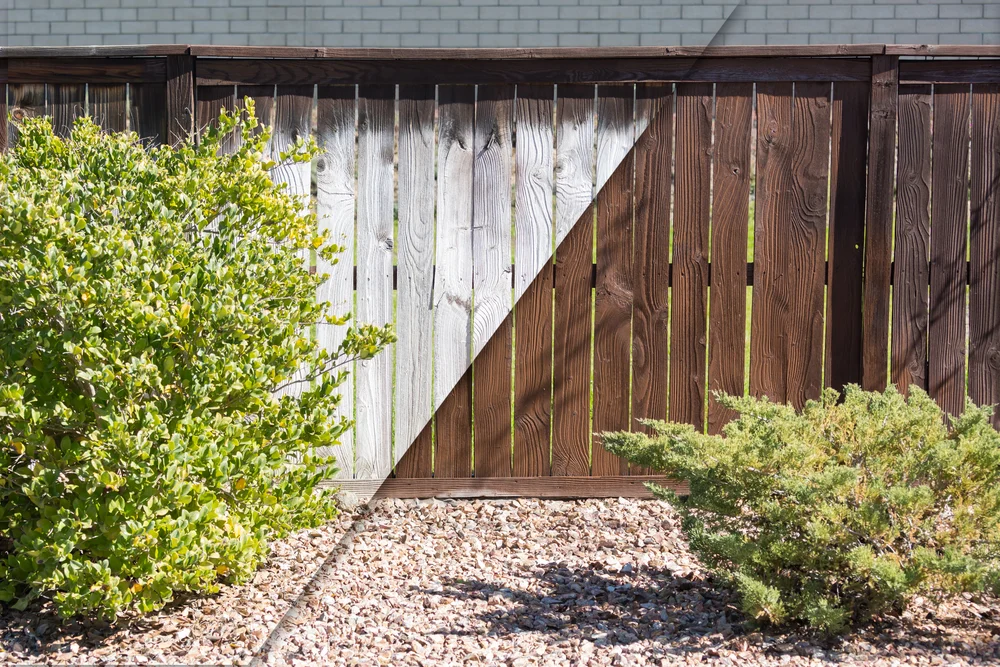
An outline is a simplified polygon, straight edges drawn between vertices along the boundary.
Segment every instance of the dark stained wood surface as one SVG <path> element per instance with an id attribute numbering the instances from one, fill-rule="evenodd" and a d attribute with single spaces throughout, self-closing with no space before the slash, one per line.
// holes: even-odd
<path id="1" fill-rule="evenodd" d="M 88 85 L 88 113 L 104 131 L 125 131 L 127 122 L 127 88 L 125 84 L 101 84 L 97 85 Z"/>
<path id="2" fill-rule="evenodd" d="M 751 172 L 750 166 L 753 95 L 753 84 L 718 84 L 716 88 L 712 223 L 708 385 L 711 392 L 723 392 L 733 395 L 742 395 L 744 390 L 744 366 L 746 323 L 746 300 L 748 227 Z M 725 408 L 709 394 L 708 433 L 718 433 L 736 414 Z"/>
<path id="3" fill-rule="evenodd" d="M 145 144 L 158 145 L 166 141 L 167 122 L 166 111 L 166 86 L 161 83 L 145 83 L 141 84 L 129 84 L 129 129 L 137 134 Z"/>
<path id="4" fill-rule="evenodd" d="M 972 91 L 971 226 L 971 259 L 969 297 L 970 318 L 969 397 L 979 405 L 994 405 L 1000 402 L 1000 85 L 974 85 Z M 993 424 L 1000 427 L 1000 412 L 994 412 Z"/>
<path id="5" fill-rule="evenodd" d="M 927 390 L 927 349 L 931 173 L 931 86 L 906 86 L 899 86 L 898 117 L 899 150 L 896 179 L 895 245 L 893 269 L 892 342 L 891 380 L 905 394 L 911 385 Z"/>
<path id="6" fill-rule="evenodd" d="M 49 84 L 46 91 L 48 106 L 48 114 L 51 118 L 54 132 L 59 136 L 67 137 L 72 130 L 74 122 L 77 118 L 86 114 L 86 86 L 82 84 Z"/>
<path id="7" fill-rule="evenodd" d="M 950 61 L 944 60 L 933 60 L 929 61 L 900 61 L 899 66 L 899 81 L 907 83 L 1000 83 L 1000 61 L 992 60 L 975 61 L 963 60 Z"/>
<path id="8" fill-rule="evenodd" d="M 17 142 L 19 134 L 18 123 L 30 117 L 42 116 L 46 114 L 46 84 L 11 84 L 6 87 L 9 107 L 9 121 L 5 121 L 8 125 L 10 146 L 14 146 Z"/>
<path id="9" fill-rule="evenodd" d="M 641 418 L 665 419 L 667 415 L 669 309 L 671 175 L 673 144 L 673 87 L 668 84 L 638 84 L 636 92 L 636 117 L 649 119 L 647 128 L 637 139 L 635 148 L 634 279 L 632 350 L 632 430 L 644 429 L 634 421 Z M 640 470 L 633 468 L 631 472 L 635 475 Z"/>
<path id="10" fill-rule="evenodd" d="M 968 85 L 935 85 L 933 100 L 931 199 L 930 291 L 928 367 L 928 391 L 942 408 L 950 414 L 959 414 L 964 409 L 965 393 L 966 311 L 966 238 L 968 231 L 968 193 L 970 94 Z"/>
<path id="11" fill-rule="evenodd" d="M 708 306 L 708 261 L 711 203 L 711 162 L 713 91 L 711 84 L 678 84 L 676 113 L 675 200 L 673 235 L 672 308 L 670 343 L 670 398 L 669 413 L 671 421 L 687 422 L 702 430 L 705 423 L 705 400 Z"/>
<path id="12" fill-rule="evenodd" d="M 167 128 L 167 141 L 173 146 L 177 146 L 189 137 L 196 135 L 198 130 L 195 125 L 196 115 L 196 102 L 194 76 L 194 60 L 188 56 L 168 56 L 166 60 L 166 98 L 165 105 Z"/>
<path id="13" fill-rule="evenodd" d="M 102 58 L 71 58 L 64 59 L 14 58 L 8 61 L 8 81 L 13 83 L 152 83 L 167 81 L 167 58 L 126 58 L 122 59 Z"/>
<path id="14" fill-rule="evenodd" d="M 895 162 L 898 56 L 874 56 L 872 62 L 871 105 L 869 115 L 868 168 L 866 186 L 865 279 L 863 290 L 862 387 L 868 390 L 882 390 L 886 385 L 888 373 L 889 324 L 893 202 L 893 178 Z"/>
<path id="15" fill-rule="evenodd" d="M 869 86 L 862 83 L 834 83 L 833 90 L 830 171 L 830 191 L 827 269 L 826 343 L 824 385 L 841 390 L 848 384 L 861 384 L 862 311 L 862 279 L 863 263 L 867 136 L 858 129 L 867 125 L 869 110 Z"/>

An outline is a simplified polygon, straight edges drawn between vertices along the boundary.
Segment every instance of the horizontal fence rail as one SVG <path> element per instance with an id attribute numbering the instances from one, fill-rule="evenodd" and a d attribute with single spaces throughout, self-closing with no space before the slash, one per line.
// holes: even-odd
<path id="1" fill-rule="evenodd" d="M 395 323 L 399 338 L 391 351 L 352 367 L 341 408 L 357 425 L 336 450 L 342 484 L 398 477 L 389 493 L 429 493 L 449 479 L 463 493 L 515 494 L 549 477 L 546 494 L 578 494 L 585 478 L 604 478 L 601 494 L 636 488 L 649 475 L 605 452 L 595 432 L 642 428 L 637 418 L 669 418 L 717 433 L 731 417 L 712 392 L 761 395 L 799 407 L 828 387 L 923 387 L 949 412 L 1000 400 L 1000 48 L 890 45 L 585 49 L 321 49 L 182 46 L 0 49 L 0 73 L 12 122 L 0 129 L 0 145 L 16 143 L 18 118 L 46 113 L 63 135 L 78 115 L 89 114 L 106 130 L 133 130 L 150 143 L 178 142 L 253 98 L 257 117 L 273 127 L 273 153 L 311 134 L 323 151 L 312 165 L 283 166 L 272 176 L 308 201 L 347 259 L 314 268 L 329 276 L 317 296 L 359 323 Z M 319 327 L 318 344 L 336 349 L 345 334 L 341 327 Z"/>

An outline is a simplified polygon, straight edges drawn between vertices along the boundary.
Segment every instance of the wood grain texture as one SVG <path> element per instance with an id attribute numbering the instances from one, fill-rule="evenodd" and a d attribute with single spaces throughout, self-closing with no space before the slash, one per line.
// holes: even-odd
<path id="1" fill-rule="evenodd" d="M 400 85 L 399 89 L 398 250 L 395 441 L 396 473 L 397 477 L 429 477 L 432 471 L 431 412 L 431 375 L 433 316 L 431 300 L 434 258 L 435 203 L 434 146 L 435 87 Z"/>
<path id="2" fill-rule="evenodd" d="M 511 287 L 512 227 L 511 189 L 512 179 L 512 134 L 514 86 L 478 86 L 474 135 L 473 198 L 473 258 L 474 292 L 473 335 L 475 364 L 474 407 L 474 469 L 477 476 L 503 477 L 511 475 L 512 435 L 512 364 L 513 304 Z"/>
<path id="3" fill-rule="evenodd" d="M 553 367 L 552 474 L 556 476 L 589 476 L 591 434 L 589 408 L 591 345 L 591 281 L 594 222 L 594 208 L 592 204 L 595 160 L 594 151 L 594 86 L 561 86 L 557 87 L 556 170 L 556 256 Z"/>
<path id="4" fill-rule="evenodd" d="M 515 274 L 514 279 L 516 343 L 513 475 L 529 477 L 550 474 L 550 460 L 552 320 L 553 314 L 552 255 L 554 232 L 553 204 L 554 190 L 554 136 L 553 119 L 555 88 L 551 85 L 522 85 L 517 87 L 515 114 L 516 141 L 515 160 Z"/>
<path id="5" fill-rule="evenodd" d="M 904 61 L 899 63 L 899 81 L 907 83 L 1000 83 L 1000 71 L 995 60 L 972 61 L 968 60 L 932 60 L 928 61 Z"/>
<path id="6" fill-rule="evenodd" d="M 237 104 L 236 90 L 235 86 L 208 86 L 197 88 L 196 117 L 195 122 L 199 139 L 203 138 L 209 127 L 218 127 L 218 120 L 221 110 L 225 108 L 231 110 L 235 109 Z M 224 152 L 231 147 L 230 140 L 224 140 L 220 149 Z"/>
<path id="7" fill-rule="evenodd" d="M 710 293 L 708 382 L 709 390 L 740 396 L 744 390 L 744 364 L 746 325 L 746 268 L 751 170 L 751 133 L 753 98 L 752 84 L 717 84 L 716 89 L 716 113 L 713 153 L 714 163 L 711 244 L 711 289 Z M 715 434 L 736 415 L 709 395 L 707 432 Z"/>
<path id="8" fill-rule="evenodd" d="M 434 291 L 434 403 L 436 410 L 435 477 L 468 477 L 471 473 L 472 415 L 472 296 L 473 264 L 472 195 L 473 191 L 475 92 L 472 86 L 441 86 L 438 90 L 439 135 L 437 173 L 438 181 L 437 203 L 436 268 Z"/>
<path id="9" fill-rule="evenodd" d="M 892 354 L 891 379 L 900 391 L 907 393 L 910 386 L 926 389 L 930 223 L 931 171 L 931 86 L 899 86 L 898 103 L 898 120 L 899 150 L 896 180 L 896 206 L 891 348 Z"/>
<path id="10" fill-rule="evenodd" d="M 127 88 L 125 84 L 88 84 L 88 113 L 103 131 L 116 132 L 125 131 L 127 122 Z"/>
<path id="11" fill-rule="evenodd" d="M 7 85 L 2 85 L 3 90 L 0 93 L 0 153 L 7 151 L 9 147 L 8 96 Z M 0 77 L 6 79 L 7 61 L 0 61 Z"/>
<path id="12" fill-rule="evenodd" d="M 242 110 L 247 108 L 247 100 L 253 100 L 254 114 L 260 124 L 254 133 L 259 135 L 266 127 L 271 127 L 275 122 L 275 100 L 276 86 L 237 86 L 235 108 Z M 234 146 L 241 141 L 240 137 L 234 136 L 231 141 Z"/>
<path id="13" fill-rule="evenodd" d="M 8 127 L 8 133 L 10 146 L 16 145 L 19 135 L 18 124 L 27 118 L 46 115 L 46 95 L 45 84 L 11 84 L 6 87 L 9 103 L 9 116 Z"/>
<path id="14" fill-rule="evenodd" d="M 317 290 L 318 302 L 327 304 L 327 315 L 338 317 L 351 316 L 354 311 L 355 217 L 356 89 L 353 85 L 333 87 L 319 87 L 317 93 L 317 124 L 316 141 L 321 152 L 316 160 L 316 214 L 320 231 L 327 233 L 330 242 L 342 248 L 333 264 L 321 257 L 317 257 L 317 274 L 328 276 Z M 350 429 L 342 435 L 340 445 L 329 453 L 337 458 L 338 477 L 352 478 L 354 474 L 354 430 Z M 339 419 L 354 420 L 354 364 L 348 364 L 340 369 L 344 374 L 344 382 L 338 387 L 341 397 L 337 411 Z M 320 323 L 316 328 L 317 344 L 331 354 L 336 354 L 344 339 L 347 327 Z"/>
<path id="15" fill-rule="evenodd" d="M 641 418 L 665 419 L 667 415 L 668 366 L 670 237 L 671 231 L 670 207 L 673 142 L 674 100 L 673 87 L 669 84 L 638 84 L 636 91 L 636 121 L 634 215 L 633 247 L 634 253 L 634 295 L 633 299 L 631 412 L 633 429 L 643 429 L 634 421 Z M 630 467 L 633 475 L 642 469 Z"/>
<path id="16" fill-rule="evenodd" d="M 81 83 L 101 84 L 112 83 L 116 84 L 149 82 L 162 83 L 167 79 L 167 62 L 162 58 L 67 58 L 13 58 L 8 61 L 7 79 L 13 83 Z"/>
<path id="17" fill-rule="evenodd" d="M 604 85 L 598 86 L 597 101 L 598 128 L 597 133 L 597 276 L 595 293 L 594 330 L 593 430 L 595 434 L 629 429 L 630 393 L 631 319 L 633 293 L 633 260 L 632 247 L 634 168 L 634 85 Z M 592 447 L 592 475 L 628 474 L 628 463 L 606 451 L 598 437 Z"/>
<path id="18" fill-rule="evenodd" d="M 971 224 L 970 234 L 971 256 L 969 296 L 970 319 L 969 396 L 978 405 L 994 405 L 1000 402 L 1000 85 L 973 85 L 972 94 Z M 1000 425 L 1000 413 L 995 411 L 993 418 L 994 426 Z"/>
<path id="19" fill-rule="evenodd" d="M 167 137 L 166 92 L 166 85 L 158 83 L 145 83 L 141 84 L 129 84 L 128 96 L 129 100 L 129 130 L 138 134 L 141 140 L 148 145 L 159 145 L 165 142 Z"/>
<path id="20" fill-rule="evenodd" d="M 669 414 L 671 421 L 688 422 L 701 431 L 705 423 L 705 399 L 708 304 L 708 266 L 711 194 L 711 165 L 713 90 L 710 84 L 686 84 L 677 85 L 676 136 L 676 177 L 673 243 L 672 308 L 670 346 L 670 397 Z"/>
<path id="21" fill-rule="evenodd" d="M 393 322 L 394 153 L 395 86 L 361 86 L 358 91 L 357 297 L 357 323 L 381 326 Z M 392 412 L 393 398 L 392 351 L 391 346 L 370 360 L 358 361 L 356 368 L 356 398 L 357 402 L 355 472 L 356 479 L 384 479 L 392 469 Z"/>
<path id="22" fill-rule="evenodd" d="M 397 498 L 487 498 L 491 499 L 510 498 L 580 499 L 587 498 L 654 498 L 653 494 L 645 485 L 650 482 L 672 490 L 682 496 L 690 492 L 687 482 L 656 476 L 614 476 L 601 478 L 587 477 L 514 477 L 496 479 L 484 478 L 456 479 L 388 479 L 383 482 L 350 480 L 322 482 L 320 486 L 337 487 L 362 499 Z"/>
<path id="23" fill-rule="evenodd" d="M 74 121 L 86 113 L 86 86 L 82 84 L 49 84 L 46 91 L 48 108 L 48 114 L 51 118 L 53 129 L 57 136 L 68 137 L 73 127 Z"/>
<path id="24" fill-rule="evenodd" d="M 175 55 L 166 57 L 166 97 L 165 108 L 167 123 L 167 139 L 170 145 L 176 146 L 196 134 L 196 99 L 194 73 L 194 59 L 185 55 Z"/>
<path id="25" fill-rule="evenodd" d="M 869 110 L 869 86 L 862 83 L 834 83 L 833 91 L 830 173 L 830 199 L 827 263 L 826 347 L 824 381 L 826 386 L 842 390 L 845 385 L 861 383 L 862 304 L 865 180 L 867 141 L 866 134 L 857 129 L 866 126 Z"/>
<path id="26" fill-rule="evenodd" d="M 970 94 L 967 84 L 935 85 L 933 101 L 932 174 L 931 217 L 929 342 L 928 353 L 928 389 L 930 394 L 946 412 L 955 416 L 964 410 L 965 392 L 966 313 L 966 238 L 968 231 L 968 193 Z"/>
<path id="27" fill-rule="evenodd" d="M 870 100 L 865 219 L 865 277 L 863 289 L 862 387 L 867 390 L 882 390 L 886 386 L 888 370 L 889 322 L 893 209 L 893 178 L 895 159 L 895 141 L 898 77 L 898 56 L 874 56 L 871 63 L 872 73 Z"/>

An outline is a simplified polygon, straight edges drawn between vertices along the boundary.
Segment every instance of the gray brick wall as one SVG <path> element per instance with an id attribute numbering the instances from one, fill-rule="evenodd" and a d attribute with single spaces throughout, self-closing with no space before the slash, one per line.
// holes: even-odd
<path id="1" fill-rule="evenodd" d="M 398 47 L 598 46 L 726 44 L 907 43 L 1000 44 L 1000 0 L 699 0 L 400 0 L 0 0 L 0 42 L 12 46 L 166 43 Z"/>

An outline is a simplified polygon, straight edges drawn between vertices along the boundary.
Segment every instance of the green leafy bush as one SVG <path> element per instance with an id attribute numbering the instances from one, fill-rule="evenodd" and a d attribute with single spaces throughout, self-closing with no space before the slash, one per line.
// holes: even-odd
<path id="1" fill-rule="evenodd" d="M 848 387 L 840 403 L 837 391 L 828 389 L 821 401 L 809 402 L 802 412 L 761 399 L 720 397 L 722 403 L 739 414 L 725 429 L 725 437 L 704 435 L 687 425 L 648 421 L 655 434 L 616 433 L 603 436 L 608 449 L 636 463 L 690 482 L 690 495 L 684 500 L 661 488 L 654 491 L 679 507 L 692 547 L 705 564 L 738 590 L 747 616 L 762 622 L 801 621 L 830 634 L 873 617 L 899 613 L 915 592 L 1000 591 L 1000 436 L 990 423 L 990 410 L 969 405 L 965 414 L 946 425 L 939 407 L 923 392 L 914 388 L 907 400 L 893 388 L 879 394 Z"/>
<path id="2" fill-rule="evenodd" d="M 0 598 L 22 608 L 39 595 L 51 598 L 61 613 L 147 611 L 163 605 L 176 591 L 213 592 L 221 580 L 245 580 L 264 557 L 268 540 L 327 519 L 336 511 L 329 496 L 315 488 L 330 460 L 316 455 L 316 448 L 335 445 L 349 423 L 334 417 L 342 364 L 354 357 L 370 357 L 393 338 L 389 328 L 363 327 L 350 331 L 343 346 L 332 355 L 318 349 L 310 330 L 318 323 L 342 325 L 314 296 L 322 276 L 311 275 L 302 258 L 313 251 L 332 259 L 339 248 L 317 233 L 315 217 L 302 214 L 303 203 L 267 175 L 274 164 L 263 159 L 270 133 L 258 130 L 251 111 L 242 117 L 223 114 L 218 129 L 207 132 L 199 146 L 145 148 L 134 134 L 104 134 L 89 120 L 78 121 L 69 139 L 55 137 L 47 120 L 25 121 L 16 149 L 0 158 L 0 515 Z M 315 147 L 301 140 L 282 160 L 308 161 Z M 240 148 L 230 155 L 218 155 L 221 140 L 232 131 L 241 135 Z"/>

